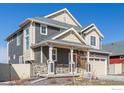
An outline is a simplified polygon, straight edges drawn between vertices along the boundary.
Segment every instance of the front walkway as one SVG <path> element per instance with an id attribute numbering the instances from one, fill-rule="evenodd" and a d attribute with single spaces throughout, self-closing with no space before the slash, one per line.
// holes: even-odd
<path id="1" fill-rule="evenodd" d="M 121 75 L 109 75 L 105 76 L 99 76 L 98 78 L 102 80 L 107 80 L 120 81 L 124 81 L 124 74 L 123 76 Z"/>

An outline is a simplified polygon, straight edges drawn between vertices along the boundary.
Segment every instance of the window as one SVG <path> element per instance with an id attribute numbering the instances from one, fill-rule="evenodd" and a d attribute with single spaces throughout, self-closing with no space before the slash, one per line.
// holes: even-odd
<path id="1" fill-rule="evenodd" d="M 120 56 L 120 59 L 124 59 L 124 56 Z"/>
<path id="2" fill-rule="evenodd" d="M 40 34 L 45 35 L 47 35 L 47 27 L 45 26 L 40 26 Z"/>
<path id="3" fill-rule="evenodd" d="M 21 45 L 21 34 L 19 32 L 17 35 L 17 46 Z"/>
<path id="4" fill-rule="evenodd" d="M 22 64 L 23 57 L 21 56 L 19 56 L 19 64 Z"/>
<path id="5" fill-rule="evenodd" d="M 105 59 L 101 59 L 101 61 L 105 61 Z"/>
<path id="6" fill-rule="evenodd" d="M 14 53 L 13 58 L 15 61 L 16 56 Z"/>
<path id="7" fill-rule="evenodd" d="M 99 61 L 99 59 L 95 59 L 95 61 Z"/>
<path id="8" fill-rule="evenodd" d="M 52 56 L 53 61 L 57 61 L 57 50 L 58 49 L 54 48 L 53 47 Z"/>
<path id="9" fill-rule="evenodd" d="M 26 49 L 29 49 L 29 37 L 26 37 Z"/>
<path id="10" fill-rule="evenodd" d="M 8 61 L 10 61 L 10 56 L 8 56 Z"/>
<path id="11" fill-rule="evenodd" d="M 29 35 L 29 29 L 26 29 L 26 36 Z"/>
<path id="12" fill-rule="evenodd" d="M 26 29 L 25 31 L 25 35 L 26 47 L 27 51 L 29 48 L 29 29 Z"/>
<path id="13" fill-rule="evenodd" d="M 91 36 L 91 45 L 96 46 L 96 37 L 95 36 Z"/>
<path id="14" fill-rule="evenodd" d="M 87 69 L 86 70 L 87 72 L 91 72 L 91 64 L 87 64 Z"/>

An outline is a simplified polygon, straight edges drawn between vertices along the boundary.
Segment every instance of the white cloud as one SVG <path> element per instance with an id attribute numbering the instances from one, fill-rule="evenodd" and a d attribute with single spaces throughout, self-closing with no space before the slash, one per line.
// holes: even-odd
<path id="1" fill-rule="evenodd" d="M 0 47 L 0 63 L 7 63 L 7 48 L 5 47 Z"/>

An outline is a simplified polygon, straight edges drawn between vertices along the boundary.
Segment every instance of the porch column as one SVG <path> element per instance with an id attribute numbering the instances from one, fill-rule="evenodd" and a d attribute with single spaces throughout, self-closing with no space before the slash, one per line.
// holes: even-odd
<path id="1" fill-rule="evenodd" d="M 49 61 L 52 61 L 52 53 L 53 47 L 51 46 L 49 46 Z"/>
<path id="2" fill-rule="evenodd" d="M 87 57 L 88 69 L 88 73 L 89 71 L 89 49 L 87 52 Z"/>
<path id="3" fill-rule="evenodd" d="M 48 68 L 48 74 L 54 74 L 54 72 L 55 66 L 53 65 L 55 65 L 53 59 L 52 58 L 52 54 L 53 46 L 51 44 L 49 47 L 49 55 Z"/>
<path id="4" fill-rule="evenodd" d="M 87 63 L 89 63 L 89 51 L 87 51 Z"/>
<path id="5" fill-rule="evenodd" d="M 73 71 L 73 48 L 71 48 L 70 51 L 70 68 L 71 72 L 70 72 L 72 75 Z"/>
<path id="6" fill-rule="evenodd" d="M 41 45 L 41 65 L 43 62 L 43 50 Z"/>

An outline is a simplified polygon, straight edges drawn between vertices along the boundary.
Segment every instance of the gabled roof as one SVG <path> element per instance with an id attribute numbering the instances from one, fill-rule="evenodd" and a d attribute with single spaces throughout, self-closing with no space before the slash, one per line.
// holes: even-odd
<path id="1" fill-rule="evenodd" d="M 76 30 L 72 27 L 73 28 L 67 29 L 69 30 L 64 31 L 61 33 L 51 38 L 54 40 L 67 33 L 70 31 L 72 31 L 78 38 L 82 43 L 86 44 L 85 40 L 78 34 Z"/>
<path id="2" fill-rule="evenodd" d="M 95 30 L 103 39 L 104 37 L 97 27 L 96 26 L 96 25 L 92 23 L 91 25 L 90 23 L 90 25 L 86 27 L 81 30 L 82 33 L 89 33 L 89 32 L 93 30 L 91 29 L 97 29 Z"/>
<path id="3" fill-rule="evenodd" d="M 86 43 L 82 37 L 76 32 L 74 28 L 70 28 L 70 29 L 63 31 L 55 33 L 45 38 L 40 42 L 34 45 L 32 45 L 32 47 L 36 47 L 43 44 L 47 42 L 47 41 L 58 42 L 58 41 L 62 43 L 63 41 L 63 45 L 65 43 L 77 45 L 78 46 L 79 45 L 85 45 L 89 47 L 91 46 L 86 45 Z M 68 32 L 72 30 L 76 35 L 77 35 L 84 44 L 73 42 L 60 40 L 56 39 L 57 38 L 62 35 L 67 33 Z M 84 46 L 82 46 L 82 47 L 83 47 Z"/>
<path id="4" fill-rule="evenodd" d="M 109 52 L 111 52 L 111 56 L 113 56 L 124 55 L 124 41 L 117 41 L 119 42 L 108 43 L 110 44 L 103 45 L 103 49 Z"/>
<path id="5" fill-rule="evenodd" d="M 45 24 L 51 26 L 58 27 L 64 29 L 68 29 L 72 27 L 78 32 L 79 32 L 83 29 L 77 26 L 72 25 L 65 23 L 54 20 L 42 17 L 35 17 L 33 18 L 28 18 L 24 21 L 22 21 L 24 22 L 19 25 L 22 26 L 30 22 L 34 22 L 32 21 L 39 23 Z M 18 30 L 14 32 L 9 35 L 6 39 L 8 39 L 18 32 Z M 21 28 L 22 27 L 18 28 L 21 29 Z"/>
<path id="6" fill-rule="evenodd" d="M 83 27 L 81 25 L 74 17 L 66 8 L 62 9 L 53 13 L 52 13 L 43 17 L 48 18 L 57 14 L 65 11 L 65 12 L 69 13 L 68 14 L 74 21 L 79 27 Z"/>
<path id="7" fill-rule="evenodd" d="M 57 21 L 52 19 L 41 17 L 35 17 L 33 18 L 29 18 L 32 19 L 34 21 L 35 21 L 45 24 L 50 25 L 55 27 L 59 27 L 64 29 L 68 29 L 72 27 L 78 31 L 78 32 L 82 30 L 83 29 L 77 26 L 65 23 Z"/>

